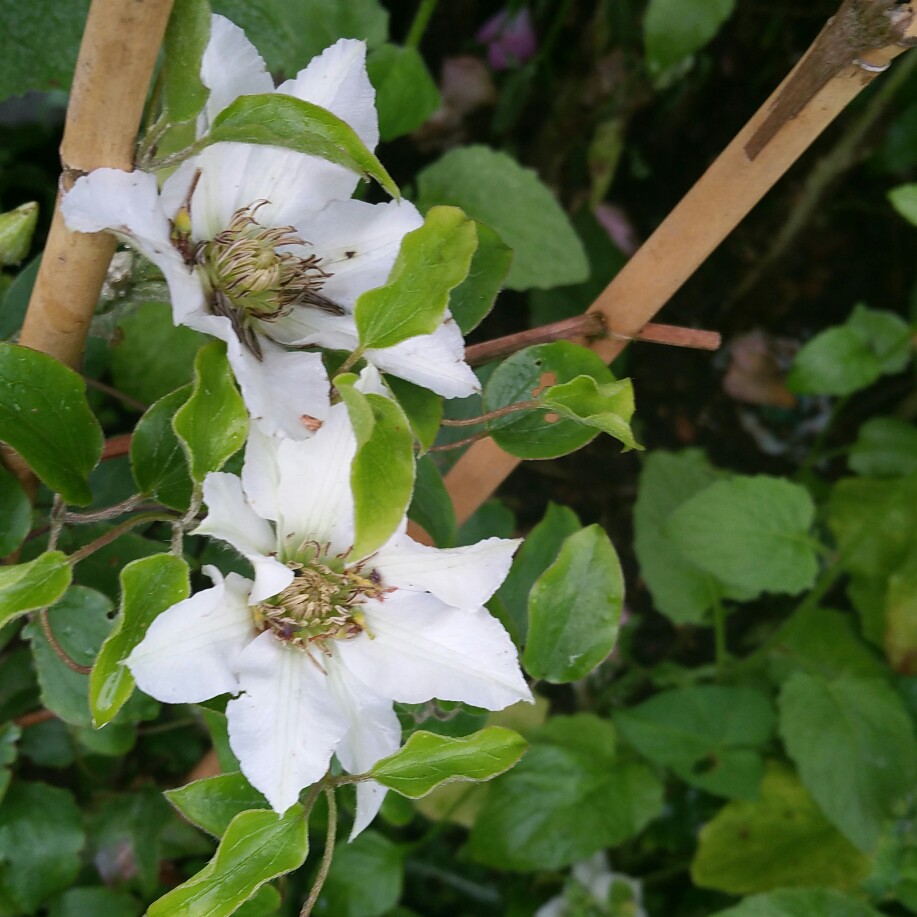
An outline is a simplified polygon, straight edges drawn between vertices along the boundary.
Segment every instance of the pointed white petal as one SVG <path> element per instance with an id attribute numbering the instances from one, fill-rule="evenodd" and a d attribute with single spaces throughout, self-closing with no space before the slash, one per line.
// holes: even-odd
<path id="1" fill-rule="evenodd" d="M 400 591 L 363 605 L 369 633 L 338 644 L 341 657 L 358 678 L 380 694 L 399 702 L 420 703 L 433 698 L 460 701 L 493 710 L 501 709 L 520 700 L 531 700 L 531 695 L 519 668 L 516 649 L 502 625 L 485 610 L 467 611 L 446 606 L 431 595 Z"/>
<path id="2" fill-rule="evenodd" d="M 242 483 L 248 502 L 262 519 L 276 521 L 278 517 L 277 492 L 279 485 L 279 477 L 278 454 L 279 438 L 267 435 L 256 424 L 251 424 L 248 438 L 245 449 L 245 457 L 242 472 Z"/>
<path id="3" fill-rule="evenodd" d="M 274 341 L 291 346 L 319 345 L 329 349 L 340 350 L 351 352 L 358 346 L 359 339 L 354 318 L 350 314 L 336 315 L 312 307 L 301 306 L 293 308 L 289 314 L 272 323 L 266 331 Z"/>
<path id="4" fill-rule="evenodd" d="M 236 694 L 239 685 L 234 670 L 234 661 L 255 635 L 248 600 L 251 582 L 233 573 L 224 579 L 214 567 L 204 567 L 205 571 L 216 584 L 169 608 L 153 621 L 144 638 L 125 661 L 140 689 L 159 700 L 171 703 L 200 702 L 227 692 Z"/>
<path id="5" fill-rule="evenodd" d="M 327 667 L 329 675 L 329 686 L 349 721 L 349 728 L 337 749 L 337 757 L 346 771 L 352 774 L 366 773 L 378 760 L 395 752 L 400 746 L 401 726 L 394 712 L 391 700 L 380 697 L 352 676 L 350 672 L 340 664 L 332 664 Z M 375 781 L 366 781 L 356 784 L 357 812 L 350 837 L 351 841 L 367 827 L 377 814 L 386 794 L 386 789 Z"/>
<path id="6" fill-rule="evenodd" d="M 311 436 L 315 420 L 324 420 L 329 408 L 329 383 L 320 355 L 316 353 L 290 352 L 265 338 L 259 338 L 262 354 L 261 361 L 235 338 L 228 343 L 227 354 L 252 419 L 266 434 L 301 439 Z"/>
<path id="7" fill-rule="evenodd" d="M 208 509 L 208 515 L 193 533 L 199 535 L 209 535 L 227 542 L 250 561 L 255 571 L 255 581 L 251 591 L 250 602 L 255 604 L 277 594 L 292 582 L 293 572 L 276 558 L 276 538 L 273 527 L 253 510 L 243 493 L 241 481 L 236 475 L 225 473 L 209 473 L 205 479 L 203 487 L 203 497 Z"/>
<path id="8" fill-rule="evenodd" d="M 375 105 L 375 93 L 365 68 L 366 48 L 364 42 L 352 39 L 341 39 L 311 61 L 293 80 L 289 80 L 279 86 L 277 92 L 295 96 L 327 109 L 351 125 L 370 150 L 374 149 L 379 140 L 378 121 Z"/>
<path id="9" fill-rule="evenodd" d="M 210 38 L 201 61 L 200 79 L 211 91 L 199 124 L 199 136 L 208 129 L 215 116 L 240 95 L 272 92 L 274 87 L 264 61 L 256 49 L 247 38 L 243 30 L 222 16 L 212 15 Z"/>
<path id="10" fill-rule="evenodd" d="M 328 767 L 330 758 L 347 728 L 347 721 L 327 686 L 327 677 L 304 651 L 284 645 L 269 632 L 264 632 L 255 639 L 237 659 L 237 674 L 243 693 L 227 705 L 230 746 L 240 761 L 242 771 L 251 783 L 265 795 L 273 808 L 282 813 L 296 802 L 301 790 L 321 779 Z"/>
<path id="11" fill-rule="evenodd" d="M 371 364 L 367 364 L 360 372 L 359 379 L 355 386 L 357 389 L 365 394 L 374 394 L 381 395 L 385 397 L 392 398 L 392 393 L 385 383 L 384 379 L 375 366 Z"/>
<path id="12" fill-rule="evenodd" d="M 496 538 L 490 538 L 472 545 L 449 549 L 440 549 L 420 544 L 404 534 L 398 534 L 377 551 L 369 562 L 382 574 L 383 584 L 416 591 L 428 591 L 447 604 L 460 608 L 477 609 L 490 598 L 508 574 L 513 556 L 521 541 Z"/>
<path id="13" fill-rule="evenodd" d="M 357 446 L 345 405 L 339 404 L 331 409 L 323 426 L 307 441 L 282 440 L 278 448 L 279 484 L 277 494 L 278 520 L 277 524 L 278 536 L 284 546 L 283 557 L 290 560 L 305 541 L 330 544 L 330 554 L 345 554 L 354 542 L 354 518 L 353 497 L 350 484 L 350 468 Z"/>
<path id="14" fill-rule="evenodd" d="M 416 336 L 386 349 L 366 350 L 365 358 L 383 371 L 423 386 L 446 398 L 462 398 L 480 391 L 480 384 L 472 370 L 464 361 L 464 342 L 459 328 L 451 317 L 432 334 Z"/>

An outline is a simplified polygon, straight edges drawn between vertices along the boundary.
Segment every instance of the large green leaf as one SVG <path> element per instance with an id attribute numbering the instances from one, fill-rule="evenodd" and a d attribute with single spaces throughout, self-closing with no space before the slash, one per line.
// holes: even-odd
<path id="1" fill-rule="evenodd" d="M 437 86 L 418 51 L 414 48 L 386 44 L 367 55 L 367 73 L 376 91 L 376 106 L 378 113 L 381 140 L 387 141 L 409 133 L 420 127 L 439 106 L 440 96 Z"/>
<path id="2" fill-rule="evenodd" d="M 89 697 L 93 721 L 97 727 L 109 723 L 132 695 L 135 680 L 123 661 L 143 638 L 150 624 L 163 611 L 188 597 L 190 591 L 188 566 L 184 559 L 170 554 L 158 554 L 133 561 L 121 570 L 121 608 L 112 630 L 102 646 L 90 676 Z"/>
<path id="3" fill-rule="evenodd" d="M 755 795 L 764 773 L 761 750 L 773 735 L 776 719 L 772 704 L 763 694 L 750 688 L 718 686 L 691 686 L 661 693 L 642 703 L 615 714 L 615 723 L 628 741 L 653 762 L 669 767 L 684 781 L 714 794 L 734 798 L 749 798 Z"/>
<path id="4" fill-rule="evenodd" d="M 78 0 L 62 5 L 56 0 L 38 0 L 25 4 L 12 0 L 0 0 L 0 19 L 4 24 L 3 53 L 0 57 L 0 99 L 34 90 L 48 90 L 54 88 L 69 88 L 89 4 L 88 0 Z"/>
<path id="5" fill-rule="evenodd" d="M 524 668 L 534 678 L 556 683 L 565 683 L 583 678 L 606 658 L 615 645 L 624 597 L 624 582 L 619 560 L 610 539 L 598 525 L 592 525 L 568 537 L 563 544 L 555 561 L 536 581 L 529 594 L 528 609 L 529 613 L 528 636 L 523 657 Z"/>
<path id="6" fill-rule="evenodd" d="M 376 157 L 366 146 L 351 126 L 326 109 L 298 98 L 280 93 L 263 93 L 239 96 L 215 117 L 210 130 L 204 139 L 209 144 L 228 141 L 281 147 L 320 157 L 342 166 L 365 177 L 374 179 L 395 198 L 400 192 L 391 177 Z"/>
<path id="7" fill-rule="evenodd" d="M 649 767 L 617 756 L 615 749 L 615 733 L 613 725 L 587 713 L 570 717 L 556 717 L 531 736 L 532 746 L 518 765 L 491 785 L 471 833 L 468 850 L 475 859 L 496 868 L 524 870 L 557 869 L 584 859 L 604 848 L 615 846 L 634 836 L 662 810 L 662 786 Z"/>
<path id="8" fill-rule="evenodd" d="M 140 902 L 126 892 L 109 889 L 103 886 L 71 888 L 51 903 L 48 917 L 122 917 L 140 917 L 143 907 Z"/>
<path id="9" fill-rule="evenodd" d="M 648 69 L 652 75 L 659 76 L 676 64 L 705 46 L 717 33 L 722 25 L 732 13 L 735 6 L 735 0 L 650 0 L 644 19 L 644 37 Z"/>
<path id="10" fill-rule="evenodd" d="M 752 801 L 732 801 L 701 829 L 698 848 L 690 871 L 696 885 L 738 895 L 769 891 L 782 886 L 826 886 L 844 889 L 854 889 L 870 870 L 869 860 L 832 826 L 795 776 L 783 766 L 769 765 L 758 798 Z"/>
<path id="11" fill-rule="evenodd" d="M 0 527 L 0 558 L 9 555 L 20 546 L 31 528 L 32 518 L 32 510 L 30 501 L 18 479 L 4 467 L 0 466 L 0 519 L 3 523 Z"/>
<path id="12" fill-rule="evenodd" d="M 5 898 L 13 905 L 12 914 L 31 914 L 52 895 L 69 887 L 76 877 L 80 867 L 79 853 L 85 842 L 82 815 L 69 791 L 42 783 L 13 781 L 0 807 L 0 902 Z"/>
<path id="13" fill-rule="evenodd" d="M 295 804 L 282 816 L 272 811 L 256 810 L 242 812 L 231 821 L 213 858 L 199 873 L 152 904 L 148 911 L 148 917 L 227 917 L 254 894 L 267 881 L 296 869 L 304 862 L 309 849 L 306 819 L 301 806 Z"/>
<path id="14" fill-rule="evenodd" d="M 453 317 L 465 335 L 475 328 L 492 309 L 498 294 L 503 286 L 512 263 L 513 253 L 494 230 L 482 223 L 476 221 L 475 226 L 478 242 L 469 268 L 468 275 L 450 294 L 449 307 Z"/>
<path id="15" fill-rule="evenodd" d="M 0 567 L 0 625 L 19 615 L 32 610 L 53 605 L 64 593 L 71 581 L 72 570 L 65 555 L 59 551 L 52 551 L 40 555 L 30 562 L 11 566 Z"/>
<path id="16" fill-rule="evenodd" d="M 293 76 L 315 56 L 342 37 L 365 40 L 371 49 L 385 41 L 388 31 L 388 13 L 377 0 L 347 0 L 346 4 L 337 0 L 299 0 L 295 4 L 284 0 L 213 0 L 213 9 L 240 25 L 265 57 L 269 70 Z"/>
<path id="17" fill-rule="evenodd" d="M 851 469 L 861 475 L 875 477 L 892 477 L 909 475 L 917 470 L 917 427 L 894 417 L 875 417 L 865 422 L 859 429 L 857 439 L 850 450 L 848 461 Z"/>
<path id="18" fill-rule="evenodd" d="M 718 912 L 712 917 L 883 917 L 880 913 L 860 899 L 829 889 L 787 889 L 747 898 L 736 906 Z"/>
<path id="19" fill-rule="evenodd" d="M 883 829 L 894 814 L 895 804 L 911 792 L 917 778 L 917 739 L 902 700 L 883 679 L 843 676 L 831 680 L 797 671 L 784 685 L 780 698 L 780 732 L 807 788 L 831 821 L 861 850 L 873 851 Z"/>
<path id="20" fill-rule="evenodd" d="M 185 450 L 192 478 L 200 483 L 209 472 L 219 470 L 244 444 L 249 432 L 249 416 L 234 381 L 226 356 L 225 343 L 215 340 L 200 349 L 194 363 L 193 393 L 183 406 L 176 411 L 172 425 Z"/>
<path id="21" fill-rule="evenodd" d="M 201 61 L 210 37 L 211 13 L 209 0 L 175 0 L 164 39 L 162 81 L 163 101 L 170 123 L 190 122 L 202 110 L 210 92 L 200 79 Z"/>
<path id="22" fill-rule="evenodd" d="M 423 210 L 437 204 L 451 204 L 459 207 L 471 217 L 492 228 L 513 251 L 513 261 L 505 284 L 512 289 L 546 288 L 580 282 L 588 275 L 588 264 L 582 245 L 569 220 L 550 191 L 532 170 L 524 168 L 508 154 L 482 146 L 466 146 L 451 151 L 418 174 L 418 206 Z"/>
<path id="23" fill-rule="evenodd" d="M 411 503 L 408 509 L 408 517 L 419 525 L 431 536 L 434 544 L 440 547 L 452 547 L 456 541 L 456 518 L 453 504 L 437 465 L 430 456 L 421 456 L 416 463 L 416 479 Z"/>
<path id="24" fill-rule="evenodd" d="M 449 299 L 449 292 L 466 278 L 478 240 L 474 224 L 456 207 L 437 206 L 430 209 L 422 226 L 406 235 L 385 285 L 365 291 L 356 300 L 354 315 L 362 348 L 367 349 L 387 348 L 418 335 L 431 334 L 441 324 Z"/>
<path id="25" fill-rule="evenodd" d="M 492 725 L 471 735 L 453 738 L 424 731 L 415 732 L 398 752 L 377 762 L 369 772 L 373 779 L 407 797 L 418 798 L 425 795 L 438 786 L 456 781 L 485 781 L 505 772 L 519 760 L 528 745 L 523 738 L 511 730 Z"/>
<path id="26" fill-rule="evenodd" d="M 816 515 L 814 505 L 807 489 L 783 479 L 758 476 L 734 478 L 714 483 L 685 501 L 670 517 L 664 529 L 686 558 L 724 583 L 733 584 L 755 596 L 765 591 L 796 594 L 811 586 L 818 571 L 816 553 L 808 532 Z"/>
<path id="27" fill-rule="evenodd" d="M 66 502 L 84 505 L 92 501 L 87 477 L 99 461 L 103 443 L 102 431 L 86 400 L 85 385 L 79 375 L 50 356 L 19 345 L 0 343 L 0 440 L 9 444 L 21 455 L 40 479 L 52 490 L 59 492 Z"/>
<path id="28" fill-rule="evenodd" d="M 391 914 L 401 895 L 402 886 L 403 862 L 407 849 L 397 846 L 375 831 L 367 831 L 345 846 L 337 849 L 327 881 L 315 911 L 335 917 L 380 917 Z"/>
<path id="29" fill-rule="evenodd" d="M 218 837 L 222 836 L 233 819 L 242 812 L 255 809 L 265 809 L 268 805 L 260 791 L 255 790 L 241 772 L 231 772 L 197 780 L 185 786 L 165 792 L 166 798 L 187 819 L 202 829 Z"/>

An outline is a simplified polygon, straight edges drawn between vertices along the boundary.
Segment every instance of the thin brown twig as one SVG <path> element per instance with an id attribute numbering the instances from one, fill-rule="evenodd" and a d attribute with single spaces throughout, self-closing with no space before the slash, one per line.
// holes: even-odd
<path id="1" fill-rule="evenodd" d="M 39 612 L 39 618 L 42 630 L 50 646 L 57 657 L 69 668 L 78 673 L 88 675 L 92 670 L 92 666 L 88 666 L 82 665 L 73 660 L 59 642 L 53 632 L 49 618 L 48 612 L 48 608 L 42 608 Z"/>
<path id="2" fill-rule="evenodd" d="M 15 725 L 23 729 L 46 722 L 55 718 L 55 714 L 51 711 L 45 708 L 16 717 L 13 721 Z"/>
<path id="3" fill-rule="evenodd" d="M 470 445 L 487 437 L 489 434 L 487 430 L 482 430 L 470 436 L 454 442 L 430 447 L 427 452 L 444 452 Z"/>
<path id="4" fill-rule="evenodd" d="M 96 379 L 83 375 L 83 379 L 87 386 L 111 397 L 121 401 L 125 404 L 138 410 L 145 413 L 149 406 L 140 401 L 108 384 Z"/>
<path id="5" fill-rule="evenodd" d="M 534 399 L 529 401 L 515 403 L 472 418 L 456 419 L 444 418 L 441 422 L 443 426 L 452 427 L 463 427 L 472 426 L 491 421 L 510 414 L 539 407 L 543 403 Z"/>
<path id="6" fill-rule="evenodd" d="M 310 893 L 301 910 L 299 917 L 309 917 L 319 897 L 331 867 L 336 839 L 337 825 L 337 810 L 334 789 L 326 786 L 324 790 L 328 806 L 328 824 L 326 844 L 319 870 Z"/>
<path id="7" fill-rule="evenodd" d="M 123 521 L 88 544 L 83 546 L 68 557 L 70 564 L 75 565 L 115 540 L 122 535 L 141 524 L 157 522 L 175 522 L 175 516 L 162 513 L 145 513 Z"/>

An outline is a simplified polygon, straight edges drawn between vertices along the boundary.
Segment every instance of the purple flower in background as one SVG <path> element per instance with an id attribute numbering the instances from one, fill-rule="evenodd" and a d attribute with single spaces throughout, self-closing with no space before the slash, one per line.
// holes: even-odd
<path id="1" fill-rule="evenodd" d="M 504 70 L 524 63 L 534 55 L 537 49 L 537 41 L 528 9 L 524 8 L 513 16 L 505 9 L 495 15 L 484 24 L 475 36 L 477 41 L 487 45 L 487 55 L 490 66 L 495 70 Z"/>

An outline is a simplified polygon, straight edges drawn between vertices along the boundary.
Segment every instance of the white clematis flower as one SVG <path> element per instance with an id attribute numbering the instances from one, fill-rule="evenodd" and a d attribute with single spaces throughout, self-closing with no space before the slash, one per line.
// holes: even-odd
<path id="1" fill-rule="evenodd" d="M 361 293 L 385 283 L 405 235 L 423 224 L 416 207 L 405 201 L 374 205 L 350 199 L 359 179 L 353 172 L 320 158 L 280 148 L 219 142 L 183 164 L 164 184 L 160 193 L 155 175 L 101 168 L 78 180 L 61 205 L 68 227 L 88 233 L 107 229 L 125 238 L 161 269 L 169 285 L 175 321 L 222 339 L 249 409 L 263 433 L 303 439 L 328 412 L 328 385 L 319 355 L 290 349 L 317 346 L 354 351 L 359 342 L 352 310 Z M 379 141 L 373 90 L 366 73 L 364 43 L 341 39 L 276 91 L 323 106 L 351 125 L 369 148 Z M 461 332 L 449 315 L 433 334 L 417 336 L 386 349 L 366 351 L 365 358 L 377 367 L 449 397 L 465 397 L 478 389 L 477 380 L 465 362 Z M 214 15 L 211 38 L 202 63 L 202 79 L 212 92 L 198 125 L 204 132 L 217 114 L 239 95 L 273 90 L 262 59 L 237 26 Z"/>
<path id="2" fill-rule="evenodd" d="M 506 577 L 518 541 L 491 538 L 471 546 L 442 550 L 417 544 L 401 529 L 370 557 L 349 557 L 354 540 L 354 505 L 348 477 L 356 443 L 344 405 L 335 405 L 321 429 L 308 441 L 252 439 L 241 478 L 227 473 L 209 474 L 203 488 L 209 514 L 196 532 L 224 540 L 252 561 L 255 581 L 207 568 L 214 585 L 160 614 L 126 661 L 142 691 L 167 702 L 197 702 L 228 692 L 236 696 L 227 706 L 230 743 L 248 780 L 282 813 L 297 800 L 301 790 L 324 776 L 333 753 L 349 773 L 360 773 L 399 748 L 401 732 L 392 702 L 421 703 L 437 697 L 494 710 L 532 698 L 519 667 L 516 650 L 502 625 L 482 606 Z M 374 818 L 386 791 L 369 780 L 358 784 L 355 835 Z"/>

